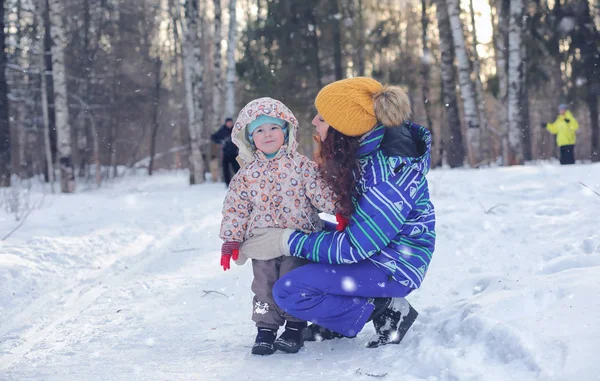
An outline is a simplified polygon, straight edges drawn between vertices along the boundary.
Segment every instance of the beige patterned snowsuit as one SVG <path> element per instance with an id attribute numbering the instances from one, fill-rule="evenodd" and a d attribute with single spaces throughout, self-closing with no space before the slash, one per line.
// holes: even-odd
<path id="1" fill-rule="evenodd" d="M 307 232 L 322 230 L 323 224 L 318 215 L 319 211 L 333 214 L 335 209 L 332 191 L 320 177 L 315 163 L 297 152 L 296 134 L 298 127 L 298 122 L 290 110 L 279 101 L 269 98 L 260 98 L 251 102 L 240 112 L 232 131 L 232 141 L 239 149 L 239 158 L 245 166 L 239 170 L 232 180 L 224 203 L 220 237 L 227 242 L 233 241 L 241 243 L 252 236 L 253 229 L 266 227 L 291 228 Z M 273 301 L 272 288 L 276 280 L 286 273 L 307 262 L 294 257 L 282 257 L 265 261 L 253 260 L 254 281 L 251 288 L 255 294 L 253 302 L 253 320 L 259 328 L 276 328 L 282 325 L 285 320 L 299 321 L 280 310 Z M 248 125 L 260 115 L 266 115 L 282 119 L 288 123 L 288 143 L 284 144 L 274 158 L 268 159 L 261 151 L 255 150 L 247 138 L 246 131 Z M 242 259 L 238 264 L 246 261 Z"/>

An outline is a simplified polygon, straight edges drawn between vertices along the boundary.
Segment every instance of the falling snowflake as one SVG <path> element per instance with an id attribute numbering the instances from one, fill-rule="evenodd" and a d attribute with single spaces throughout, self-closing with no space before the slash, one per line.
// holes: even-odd
<path id="1" fill-rule="evenodd" d="M 342 286 L 343 290 L 349 293 L 356 291 L 357 287 L 355 280 L 351 277 L 346 276 L 342 278 Z"/>

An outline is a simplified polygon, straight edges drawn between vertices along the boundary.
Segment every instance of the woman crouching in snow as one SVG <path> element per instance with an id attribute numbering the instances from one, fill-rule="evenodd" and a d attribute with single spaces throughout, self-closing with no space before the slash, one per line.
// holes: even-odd
<path id="1" fill-rule="evenodd" d="M 435 215 L 425 175 L 429 171 L 431 135 L 425 128 L 407 121 L 410 114 L 410 103 L 405 93 L 398 87 L 385 86 L 370 78 L 358 77 L 331 83 L 320 91 L 315 101 L 318 113 L 313 120 L 321 141 L 319 170 L 338 197 L 338 210 L 348 217 L 347 226 L 343 230 L 306 233 L 289 229 L 266 228 L 254 230 L 254 236 L 242 245 L 241 252 L 250 259 L 267 260 L 281 255 L 302 258 L 315 262 L 293 270 L 279 279 L 273 288 L 273 298 L 280 308 L 293 316 L 313 323 L 305 332 L 305 340 L 355 337 L 368 321 L 373 321 L 377 335 L 367 346 L 372 348 L 387 344 L 398 344 L 418 314 L 404 298 L 420 286 L 427 271 L 435 246 Z"/>

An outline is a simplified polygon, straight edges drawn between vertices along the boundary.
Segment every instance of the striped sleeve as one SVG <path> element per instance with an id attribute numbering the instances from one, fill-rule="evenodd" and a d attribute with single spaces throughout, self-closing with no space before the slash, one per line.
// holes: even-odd
<path id="1" fill-rule="evenodd" d="M 344 264 L 359 262 L 377 253 L 387 246 L 400 232 L 410 212 L 421 197 L 426 193 L 427 183 L 423 174 L 413 169 L 409 168 L 388 180 L 373 187 L 360 198 L 350 219 L 349 224 L 344 231 L 306 233 L 296 232 L 291 235 L 288 242 L 292 255 L 317 262 Z"/>

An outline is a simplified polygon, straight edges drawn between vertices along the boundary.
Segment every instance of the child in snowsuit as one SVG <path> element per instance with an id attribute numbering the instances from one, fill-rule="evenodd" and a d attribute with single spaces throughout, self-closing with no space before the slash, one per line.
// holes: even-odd
<path id="1" fill-rule="evenodd" d="M 238 258 L 240 243 L 253 236 L 252 229 L 268 227 L 291 228 L 309 232 L 322 230 L 323 222 L 318 215 L 319 211 L 334 213 L 334 203 L 332 191 L 319 176 L 316 164 L 297 152 L 296 131 L 299 125 L 291 111 L 281 102 L 270 98 L 261 98 L 250 102 L 241 111 L 233 127 L 232 141 L 239 149 L 239 158 L 245 165 L 232 179 L 224 204 L 220 236 L 223 240 L 221 262 L 224 270 L 230 269 L 231 256 L 237 264 L 245 264 L 245 258 Z M 252 350 L 253 354 L 270 355 L 277 349 L 290 353 L 296 353 L 303 346 L 302 333 L 307 323 L 284 312 L 273 302 L 272 288 L 275 282 L 286 273 L 306 263 L 305 260 L 292 257 L 279 257 L 272 260 L 252 260 L 254 278 L 251 289 L 254 293 L 252 318 L 258 330 Z M 285 331 L 276 339 L 278 328 L 285 323 Z M 279 250 L 265 246 L 265 250 Z"/>

